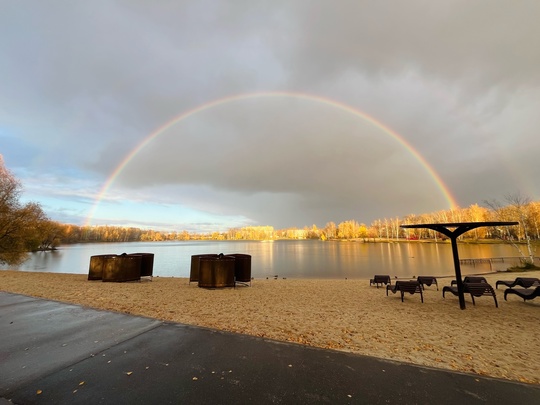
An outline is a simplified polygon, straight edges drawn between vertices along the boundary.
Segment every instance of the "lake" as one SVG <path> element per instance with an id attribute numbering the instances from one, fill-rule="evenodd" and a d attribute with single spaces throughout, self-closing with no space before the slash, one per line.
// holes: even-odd
<path id="1" fill-rule="evenodd" d="M 171 277 L 189 277 L 191 258 L 193 254 L 240 253 L 252 255 L 252 274 L 254 278 L 278 277 L 295 278 L 369 278 L 376 274 L 386 274 L 399 277 L 410 277 L 419 275 L 452 276 L 454 272 L 451 244 L 420 243 L 416 242 L 384 243 L 370 243 L 335 241 L 303 240 L 283 240 L 271 242 L 249 241 L 193 241 L 106 243 L 79 244 L 62 246 L 56 251 L 31 253 L 27 261 L 18 267 L 2 266 L 2 269 L 16 269 L 24 271 L 87 274 L 91 255 L 131 253 L 154 253 L 154 276 Z M 511 246 L 504 244 L 464 244 L 459 246 L 460 259 L 471 258 L 517 257 L 519 252 Z M 506 269 L 517 262 L 506 260 L 504 262 L 476 264 L 477 266 L 462 264 L 462 275 L 481 273 Z"/>

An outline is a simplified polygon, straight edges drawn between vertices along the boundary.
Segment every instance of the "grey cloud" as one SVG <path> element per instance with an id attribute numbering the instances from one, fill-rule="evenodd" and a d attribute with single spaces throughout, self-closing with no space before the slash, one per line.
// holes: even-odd
<path id="1" fill-rule="evenodd" d="M 307 100 L 286 99 L 268 99 L 224 105 L 189 118 L 159 135 L 133 158 L 117 179 L 118 186 L 138 188 L 168 186 L 167 194 L 174 193 L 170 186 L 176 184 L 180 187 L 202 185 L 214 191 L 200 199 L 219 202 L 230 213 L 249 213 L 249 217 L 265 218 L 272 224 L 285 224 L 287 219 L 300 227 L 304 221 L 320 224 L 321 220 L 315 213 L 325 212 L 330 219 L 337 210 L 340 221 L 367 214 L 362 206 L 378 206 L 377 214 L 384 215 L 384 209 L 395 203 L 390 196 L 398 193 L 404 214 L 419 204 L 416 196 L 427 188 L 436 196 L 433 200 L 426 198 L 426 208 L 443 204 L 440 192 L 426 170 L 403 145 L 387 133 L 351 113 Z M 178 201 L 183 201 L 182 194 L 178 193 Z M 392 184 L 397 177 L 399 184 Z"/>
<path id="2" fill-rule="evenodd" d="M 288 48 L 292 62 L 288 65 L 296 71 L 295 79 L 314 80 L 321 78 L 338 77 L 349 69 L 380 77 L 391 76 L 406 69 L 418 70 L 425 76 L 449 82 L 467 84 L 461 89 L 468 94 L 471 86 L 483 91 L 494 86 L 509 86 L 538 85 L 540 56 L 536 44 L 540 32 L 535 20 L 540 11 L 540 3 L 533 1 L 521 1 L 510 6 L 506 1 L 455 1 L 439 4 L 420 1 L 410 1 L 400 7 L 395 3 L 360 1 L 341 2 L 342 8 L 327 2 L 310 2 L 309 12 L 297 13 L 299 28 L 294 47 Z"/>
<path id="3" fill-rule="evenodd" d="M 537 49 L 539 2 L 467 1 L 394 3 L 352 0 L 335 3 L 323 1 L 162 2 L 130 1 L 84 2 L 3 2 L 0 17 L 0 49 L 5 57 L 0 64 L 0 127 L 29 147 L 21 163 L 26 169 L 57 174 L 65 170 L 100 185 L 149 134 L 175 117 L 207 102 L 231 95 L 273 90 L 309 93 L 345 103 L 372 116 L 397 132 L 431 164 L 463 204 L 474 203 L 519 184 L 539 196 L 532 174 L 538 172 L 537 145 L 540 55 Z M 446 208 L 446 204 L 424 168 L 402 146 L 353 115 L 304 100 L 282 97 L 224 104 L 189 117 L 160 136 L 141 151 L 116 180 L 113 191 L 125 197 L 144 200 L 152 189 L 155 199 L 177 201 L 191 207 L 202 207 L 210 213 L 243 216 L 247 222 L 306 224 L 353 218 L 361 220 Z"/>

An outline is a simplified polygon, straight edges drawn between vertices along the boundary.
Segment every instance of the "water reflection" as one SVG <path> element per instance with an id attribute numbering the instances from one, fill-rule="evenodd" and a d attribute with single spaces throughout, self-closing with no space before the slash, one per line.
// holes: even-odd
<path id="1" fill-rule="evenodd" d="M 155 253 L 154 276 L 189 277 L 191 255 L 211 253 L 242 253 L 252 255 L 252 275 L 257 278 L 271 277 L 275 276 L 293 278 L 368 278 L 376 274 L 388 274 L 394 277 L 411 277 L 419 275 L 452 276 L 454 272 L 451 244 L 418 243 L 368 243 L 329 241 L 277 241 L 273 242 L 231 241 L 212 242 L 208 241 L 180 242 L 99 243 L 64 246 L 54 252 L 39 252 L 31 254 L 29 260 L 19 267 L 19 270 L 30 271 L 87 274 L 90 256 L 102 254 L 114 254 L 140 252 Z M 516 252 L 510 245 L 499 244 L 495 245 L 459 245 L 460 258 L 484 258 L 516 256 Z M 507 261 L 498 263 L 462 264 L 462 272 L 465 275 L 505 269 L 513 264 Z"/>

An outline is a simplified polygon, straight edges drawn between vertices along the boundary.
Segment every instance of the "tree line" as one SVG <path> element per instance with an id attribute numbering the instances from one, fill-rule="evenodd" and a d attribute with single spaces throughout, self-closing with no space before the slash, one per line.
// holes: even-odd
<path id="1" fill-rule="evenodd" d="M 436 231 L 421 228 L 409 229 L 400 228 L 406 224 L 475 222 L 496 221 L 518 221 L 519 225 L 508 227 L 492 227 L 478 228 L 461 236 L 461 240 L 499 239 L 513 244 L 520 250 L 520 242 L 526 242 L 527 250 L 521 256 L 533 258 L 534 252 L 534 242 L 540 240 L 540 202 L 534 202 L 518 194 L 505 196 L 505 204 L 495 201 L 484 201 L 484 207 L 475 204 L 465 208 L 458 208 L 423 214 L 413 214 L 402 217 L 378 219 L 367 225 L 351 219 L 340 223 L 328 222 L 322 229 L 315 226 L 300 228 L 275 229 L 271 226 L 252 226 L 230 229 L 224 232 L 198 233 L 185 231 L 173 232 L 142 229 L 134 227 L 104 226 L 81 226 L 56 222 L 49 219 L 39 204 L 34 202 L 23 204 L 19 201 L 22 185 L 5 166 L 0 154 L 0 264 L 18 264 L 25 260 L 28 251 L 53 249 L 62 244 L 97 242 L 174 241 L 197 240 L 268 240 L 291 239 L 348 240 L 379 241 L 400 240 L 427 240 L 440 241 L 445 238 Z"/>

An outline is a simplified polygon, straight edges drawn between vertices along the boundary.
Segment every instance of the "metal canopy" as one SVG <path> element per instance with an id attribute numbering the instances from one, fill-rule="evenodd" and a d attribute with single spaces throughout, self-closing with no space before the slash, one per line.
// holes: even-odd
<path id="1" fill-rule="evenodd" d="M 464 296 L 464 292 L 457 245 L 457 238 L 461 235 L 473 229 L 480 227 L 492 227 L 517 225 L 519 222 L 469 222 L 465 223 L 444 223 L 422 224 L 401 225 L 402 228 L 428 228 L 439 232 L 450 238 L 452 246 L 453 256 L 458 292 L 460 306 L 461 310 L 466 308 Z"/>

